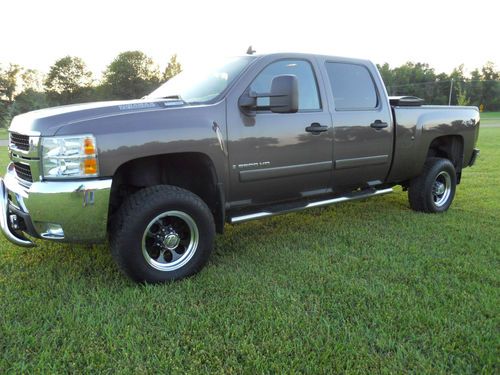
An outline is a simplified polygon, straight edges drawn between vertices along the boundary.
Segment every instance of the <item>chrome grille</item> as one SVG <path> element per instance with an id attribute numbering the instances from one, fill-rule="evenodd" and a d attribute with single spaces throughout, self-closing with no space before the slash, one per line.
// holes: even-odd
<path id="1" fill-rule="evenodd" d="M 14 162 L 14 167 L 18 178 L 25 181 L 29 182 L 33 182 L 33 179 L 30 166 L 22 163 Z"/>
<path id="2" fill-rule="evenodd" d="M 29 136 L 16 133 L 10 133 L 10 141 L 17 149 L 25 151 L 29 151 L 30 145 L 29 140 Z"/>

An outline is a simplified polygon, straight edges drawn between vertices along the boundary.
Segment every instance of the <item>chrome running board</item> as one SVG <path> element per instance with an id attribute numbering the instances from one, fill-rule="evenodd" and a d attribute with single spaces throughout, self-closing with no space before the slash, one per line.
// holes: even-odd
<path id="1" fill-rule="evenodd" d="M 371 189 L 367 191 L 357 192 L 352 194 L 330 199 L 308 203 L 307 205 L 274 211 L 266 210 L 249 214 L 231 217 L 229 221 L 233 224 L 253 220 L 276 215 L 293 212 L 315 207 L 321 207 L 343 202 L 367 198 L 369 197 L 387 194 L 393 192 L 393 188 L 386 188 L 388 189 L 375 190 Z"/>

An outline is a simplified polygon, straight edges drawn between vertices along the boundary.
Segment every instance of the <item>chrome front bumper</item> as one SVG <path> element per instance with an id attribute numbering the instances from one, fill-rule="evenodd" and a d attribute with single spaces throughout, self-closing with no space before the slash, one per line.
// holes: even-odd
<path id="1" fill-rule="evenodd" d="M 46 181 L 34 182 L 28 187 L 20 184 L 12 164 L 10 164 L 4 179 L 0 178 L 0 223 L 1 229 L 6 238 L 13 243 L 20 246 L 29 247 L 34 245 L 32 241 L 23 235 L 27 233 L 34 237 L 67 242 L 86 242 L 91 243 L 103 241 L 106 237 L 109 202 L 112 179 L 69 181 Z"/>

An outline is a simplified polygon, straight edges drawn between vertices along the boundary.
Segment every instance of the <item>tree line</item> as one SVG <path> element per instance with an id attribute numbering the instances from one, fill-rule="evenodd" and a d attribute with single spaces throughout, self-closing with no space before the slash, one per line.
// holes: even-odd
<path id="1" fill-rule="evenodd" d="M 100 81 L 96 80 L 84 61 L 80 57 L 68 56 L 59 59 L 50 67 L 49 72 L 45 75 L 33 69 L 26 69 L 14 63 L 4 67 L 0 66 L 0 127 L 7 127 L 13 117 L 19 114 L 34 110 L 53 106 L 104 100 L 115 100 L 140 98 L 156 89 L 159 85 L 179 73 L 182 69 L 176 54 L 171 57 L 162 73 L 157 64 L 149 57 L 140 51 L 127 51 L 120 54 L 107 66 Z"/>
<path id="2" fill-rule="evenodd" d="M 435 104 L 442 105 L 450 103 L 454 105 L 474 105 L 482 108 L 486 111 L 500 111 L 500 71 L 496 70 L 494 62 L 487 62 L 482 68 L 473 70 L 468 77 L 464 72 L 464 66 L 460 65 L 449 74 L 437 72 L 427 64 L 408 62 L 398 67 L 392 68 L 387 64 L 377 65 L 387 88 L 388 93 L 393 96 L 412 95 L 424 99 L 426 104 Z"/>
<path id="3" fill-rule="evenodd" d="M 163 73 L 152 59 L 140 51 L 128 51 L 119 54 L 107 67 L 100 80 L 96 80 L 81 57 L 67 56 L 57 60 L 50 68 L 48 73 L 44 75 L 36 70 L 24 68 L 16 64 L 0 65 L 0 127 L 7 127 L 13 116 L 29 111 L 53 106 L 94 101 L 139 98 L 154 90 L 161 84 L 180 72 L 182 68 L 175 54 L 171 57 Z M 424 99 L 427 104 L 452 104 L 481 106 L 487 111 L 500 111 L 500 73 L 492 62 L 486 63 L 482 68 L 473 70 L 469 75 L 465 75 L 463 64 L 456 68 L 449 74 L 436 72 L 429 64 L 409 62 L 398 67 L 391 67 L 388 63 L 377 65 L 387 87 L 389 95 L 413 95 Z"/>

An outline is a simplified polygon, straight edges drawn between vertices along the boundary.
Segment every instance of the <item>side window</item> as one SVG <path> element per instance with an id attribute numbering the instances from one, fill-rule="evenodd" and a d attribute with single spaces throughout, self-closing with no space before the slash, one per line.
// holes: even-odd
<path id="1" fill-rule="evenodd" d="M 269 65 L 261 71 L 250 86 L 250 90 L 260 93 L 270 92 L 272 80 L 276 76 L 286 74 L 292 74 L 296 76 L 298 81 L 299 101 L 299 111 L 318 110 L 321 108 L 317 85 L 314 73 L 312 67 L 308 62 L 301 60 L 280 60 Z M 258 98 L 257 106 L 269 106 L 269 98 Z"/>
<path id="2" fill-rule="evenodd" d="M 359 65 L 344 63 L 339 63 L 327 62 L 326 67 L 334 98 L 335 106 L 336 110 L 362 110 L 373 109 L 378 106 L 378 99 L 376 90 L 371 75 L 366 67 Z"/>

